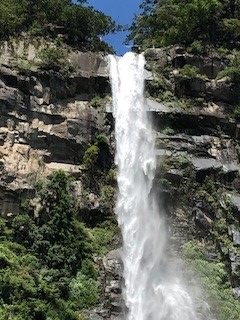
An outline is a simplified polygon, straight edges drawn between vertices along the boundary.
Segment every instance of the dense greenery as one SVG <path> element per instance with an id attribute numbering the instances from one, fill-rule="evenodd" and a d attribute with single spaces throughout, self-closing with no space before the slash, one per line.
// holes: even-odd
<path id="1" fill-rule="evenodd" d="M 47 181 L 38 183 L 36 189 L 36 198 L 25 203 L 20 214 L 9 220 L 0 219 L 1 242 L 0 247 L 0 319 L 29 320 L 61 320 L 82 319 L 81 310 L 85 308 L 90 308 L 99 302 L 99 292 L 98 271 L 93 261 L 93 257 L 106 252 L 110 248 L 110 244 L 114 231 L 114 227 L 110 221 L 96 227 L 92 230 L 87 229 L 77 218 L 77 204 L 70 192 L 70 180 L 63 171 L 55 171 Z"/>
<path id="2" fill-rule="evenodd" d="M 199 47 L 203 48 L 203 44 L 227 47 L 231 48 L 239 47 L 240 29 L 240 10 L 239 1 L 231 0 L 144 0 L 141 6 L 142 14 L 135 17 L 135 19 L 130 29 L 130 34 L 127 40 L 133 40 L 135 45 L 145 48 L 155 46 L 157 47 L 166 46 L 178 43 L 190 45 L 197 41 L 193 48 Z"/>
<path id="3" fill-rule="evenodd" d="M 240 57 L 239 52 L 235 51 L 237 52 L 233 52 L 233 57 L 228 67 L 218 73 L 217 78 L 218 79 L 225 77 L 228 77 L 229 81 L 236 84 L 240 84 Z"/>
<path id="4" fill-rule="evenodd" d="M 27 31 L 36 36 L 56 36 L 54 29 L 58 28 L 59 32 L 63 34 L 66 43 L 78 45 L 83 50 L 110 50 L 107 44 L 100 40 L 100 36 L 113 32 L 118 28 L 112 19 L 101 12 L 96 10 L 92 7 L 86 6 L 86 1 L 82 0 L 75 4 L 70 0 L 3 0 L 0 4 L 0 40 L 8 39 L 10 36 L 19 34 Z"/>
<path id="5" fill-rule="evenodd" d="M 204 300 L 208 302 L 212 312 L 217 315 L 217 319 L 222 320 L 234 320 L 239 319 L 240 309 L 240 305 L 238 301 L 233 297 L 233 293 L 230 287 L 229 275 L 223 262 L 210 262 L 206 260 L 203 248 L 192 241 L 185 244 L 183 252 L 187 265 L 195 271 L 198 276 L 201 283 L 204 289 Z"/>

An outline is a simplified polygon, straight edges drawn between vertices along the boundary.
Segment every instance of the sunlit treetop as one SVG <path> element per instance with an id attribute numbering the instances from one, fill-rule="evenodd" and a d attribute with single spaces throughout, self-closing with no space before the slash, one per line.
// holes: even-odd
<path id="1" fill-rule="evenodd" d="M 133 40 L 134 44 L 142 46 L 143 49 L 154 46 L 158 47 L 179 44 L 190 45 L 195 41 L 200 41 L 204 44 L 218 46 L 222 46 L 231 49 L 240 47 L 240 0 L 144 0 L 141 5 L 142 13 L 135 18 L 130 28 L 130 34 L 127 41 Z"/>
<path id="2" fill-rule="evenodd" d="M 87 5 L 87 1 L 81 0 L 74 3 L 70 0 L 2 0 L 0 3 L 0 40 L 5 40 L 12 36 L 16 36 L 23 32 L 28 32 L 35 36 L 49 36 L 54 37 L 59 30 L 63 35 L 65 40 L 68 44 L 80 46 L 82 49 L 89 50 L 109 49 L 106 43 L 100 40 L 101 36 L 105 35 L 111 32 L 115 32 L 119 28 L 111 18 L 103 13 Z"/>

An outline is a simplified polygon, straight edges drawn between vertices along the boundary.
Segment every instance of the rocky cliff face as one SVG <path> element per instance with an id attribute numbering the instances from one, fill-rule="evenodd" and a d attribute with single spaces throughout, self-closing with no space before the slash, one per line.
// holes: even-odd
<path id="1" fill-rule="evenodd" d="M 183 244 L 190 239 L 195 239 L 201 243 L 208 261 L 224 261 L 230 272 L 231 283 L 235 297 L 239 299 L 240 285 L 239 216 L 240 203 L 239 188 L 239 161 L 240 157 L 239 140 L 239 121 L 237 110 L 239 103 L 239 82 L 228 77 L 221 77 L 221 71 L 226 70 L 232 58 L 228 56 L 221 58 L 216 52 L 205 56 L 189 54 L 184 48 L 176 46 L 163 49 L 149 49 L 146 53 L 149 68 L 154 71 L 156 76 L 155 81 L 151 82 L 147 86 L 151 95 L 160 103 L 155 105 L 152 118 L 157 137 L 156 143 L 159 160 L 159 166 L 156 179 L 156 186 L 172 221 L 172 241 L 177 243 L 178 251 L 180 251 Z"/>
<path id="2" fill-rule="evenodd" d="M 149 68 L 153 74 L 152 80 L 147 82 L 148 104 L 156 134 L 156 143 L 159 162 L 155 183 L 161 204 L 165 208 L 172 226 L 170 235 L 173 249 L 180 252 L 184 244 L 194 238 L 201 243 L 209 261 L 218 261 L 217 253 L 229 268 L 231 283 L 236 298 L 240 298 L 240 236 L 239 229 L 240 191 L 239 160 L 240 155 L 239 136 L 239 119 L 234 111 L 239 102 L 239 84 L 231 82 L 228 78 L 216 79 L 216 75 L 228 66 L 231 57 L 221 58 L 217 55 L 201 56 L 190 54 L 180 47 L 172 47 L 167 49 L 151 49 L 145 53 Z M 0 75 L 0 209 L 2 217 L 18 214 L 21 202 L 27 197 L 34 197 L 34 186 L 36 181 L 47 176 L 52 170 L 61 169 L 76 177 L 75 192 L 77 197 L 81 197 L 82 189 L 80 178 L 82 173 L 81 165 L 84 152 L 99 133 L 106 133 L 112 141 L 113 118 L 110 111 L 108 97 L 110 90 L 106 61 L 101 56 L 85 53 L 70 53 L 69 58 L 77 67 L 75 72 L 60 72 L 37 70 L 30 70 L 28 75 L 22 75 L 14 69 L 9 48 L 5 45 L 2 49 Z M 121 317 L 120 261 L 117 252 L 112 252 L 100 262 L 102 270 L 103 294 L 103 307 L 87 315 L 91 319 L 116 319 Z M 185 65 L 197 68 L 197 73 L 186 75 Z M 31 58 L 36 57 L 35 49 L 24 46 Z M 97 206 L 98 199 L 90 198 L 91 206 Z M 12 50 L 21 50 L 15 45 Z"/>
<path id="3" fill-rule="evenodd" d="M 21 75 L 12 68 L 11 64 L 3 54 L 2 59 L 8 64 L 2 64 L 0 70 L 0 103 L 1 107 L 0 130 L 0 154 L 1 158 L 0 207 L 1 214 L 4 216 L 18 213 L 21 201 L 28 195 L 34 193 L 34 185 L 37 180 L 45 177 L 51 170 L 62 169 L 79 177 L 82 157 L 84 152 L 98 133 L 107 130 L 105 116 L 101 109 L 91 105 L 91 100 L 96 96 L 105 95 L 110 92 L 106 69 L 106 63 L 101 56 L 85 53 L 75 53 L 74 59 L 78 65 L 78 71 L 70 74 L 47 71 L 30 72 L 28 76 Z"/>

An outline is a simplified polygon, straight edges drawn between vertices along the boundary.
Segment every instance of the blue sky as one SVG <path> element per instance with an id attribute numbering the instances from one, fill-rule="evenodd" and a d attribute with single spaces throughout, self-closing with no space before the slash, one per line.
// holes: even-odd
<path id="1" fill-rule="evenodd" d="M 130 25 L 135 14 L 139 14 L 139 6 L 142 2 L 142 0 L 88 0 L 88 4 L 92 6 L 96 9 L 101 11 L 107 15 L 111 16 L 118 24 L 125 25 Z M 108 35 L 103 39 L 114 47 L 117 55 L 122 55 L 126 52 L 131 50 L 131 48 L 127 48 L 123 43 L 126 37 L 127 32 L 120 32 L 114 35 Z"/>

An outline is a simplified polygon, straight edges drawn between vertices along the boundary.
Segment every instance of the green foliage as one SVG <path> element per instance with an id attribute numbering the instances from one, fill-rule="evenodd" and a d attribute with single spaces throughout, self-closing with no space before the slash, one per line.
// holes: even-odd
<path id="1" fill-rule="evenodd" d="M 191 78 L 195 78 L 199 76 L 197 67 L 189 65 L 184 65 L 184 67 L 179 70 L 180 75 L 185 76 Z"/>
<path id="2" fill-rule="evenodd" d="M 192 50 L 199 54 L 205 46 L 208 45 L 222 46 L 232 48 L 238 45 L 238 40 L 240 29 L 240 11 L 239 6 L 236 1 L 218 0 L 167 0 L 163 1 L 147 0 L 143 0 L 141 5 L 142 13 L 136 16 L 130 29 L 130 34 L 126 41 L 133 40 L 135 45 L 141 46 L 141 50 L 153 46 L 158 47 L 181 43 L 189 46 L 193 43 Z"/>
<path id="3" fill-rule="evenodd" d="M 205 292 L 204 296 L 206 301 L 208 302 L 214 314 L 217 315 L 219 320 L 226 320 L 230 319 L 234 320 L 239 318 L 240 310 L 240 303 L 233 296 L 232 290 L 230 284 L 228 274 L 224 264 L 220 262 L 216 263 L 207 261 L 204 257 L 204 253 L 203 249 L 193 242 L 189 242 L 184 245 L 183 254 L 187 264 L 195 271 L 198 276 L 201 283 Z"/>
<path id="4" fill-rule="evenodd" d="M 37 66 L 36 65 L 35 62 L 31 60 L 27 60 L 26 57 L 17 57 L 16 62 L 14 64 L 14 68 L 18 71 L 20 75 L 29 76 L 31 73 L 33 68 Z"/>
<path id="5" fill-rule="evenodd" d="M 83 164 L 85 168 L 85 169 L 93 171 L 94 169 L 97 164 L 97 162 L 99 154 L 99 150 L 98 146 L 94 145 L 92 145 L 85 151 L 83 159 Z"/>
<path id="6" fill-rule="evenodd" d="M 96 138 L 96 142 L 92 145 L 87 148 L 84 154 L 82 163 L 85 170 L 85 174 L 83 176 L 83 181 L 85 188 L 93 190 L 99 194 L 102 186 L 100 186 L 104 179 L 107 172 L 110 168 L 112 164 L 112 155 L 108 139 L 104 134 L 99 134 Z"/>
<path id="7" fill-rule="evenodd" d="M 62 48 L 57 46 L 55 47 L 51 47 L 44 49 L 39 52 L 39 57 L 41 60 L 40 67 L 43 69 L 48 70 L 52 70 L 59 71 L 60 69 L 64 69 L 67 65 L 67 58 L 66 54 Z"/>
<path id="8" fill-rule="evenodd" d="M 200 194 L 201 192 L 202 191 L 209 194 L 213 199 L 216 199 L 217 197 L 217 191 L 215 183 L 209 176 L 205 176 L 207 177 L 205 178 L 200 189 Z"/>
<path id="9" fill-rule="evenodd" d="M 92 107 L 96 108 L 101 106 L 101 101 L 102 101 L 101 97 L 97 96 L 95 96 L 91 101 L 90 103 Z"/>
<path id="10" fill-rule="evenodd" d="M 227 67 L 227 68 L 219 72 L 217 76 L 217 79 L 222 79 L 220 78 L 228 77 L 231 82 L 238 84 L 240 83 L 240 68 L 235 67 L 231 66 L 232 67 Z"/>
<path id="11" fill-rule="evenodd" d="M 116 174 L 117 174 L 115 169 L 110 169 L 107 174 L 105 180 L 106 184 L 114 187 L 116 186 L 116 182 L 117 178 Z"/>
<path id="12" fill-rule="evenodd" d="M 201 54 L 205 53 L 206 49 L 202 42 L 203 41 L 196 40 L 192 42 L 188 50 L 190 52 L 194 54 Z"/>
<path id="13" fill-rule="evenodd" d="M 201 186 L 197 189 L 195 197 L 199 199 L 203 199 L 207 202 L 210 207 L 212 211 L 212 216 L 215 216 L 218 208 L 217 195 L 217 189 L 215 184 L 213 180 L 208 176 L 206 176 Z"/>
<path id="14" fill-rule="evenodd" d="M 197 245 L 192 241 L 188 241 L 184 246 L 183 250 L 183 254 L 186 259 L 193 260 L 199 259 L 202 260 L 204 259 L 204 252 L 203 248 Z"/>
<path id="15" fill-rule="evenodd" d="M 146 90 L 150 95 L 151 96 L 157 98 L 161 100 L 161 96 L 166 89 L 166 80 L 162 73 L 156 73 L 155 71 L 155 79 L 146 83 Z"/>
<path id="16" fill-rule="evenodd" d="M 17 35 L 24 31 L 28 31 L 35 36 L 48 36 L 55 37 L 54 29 L 60 26 L 66 42 L 70 44 L 74 44 L 80 46 L 82 50 L 94 50 L 112 52 L 112 49 L 105 42 L 100 39 L 100 36 L 105 35 L 111 32 L 115 32 L 119 28 L 110 17 L 90 6 L 84 5 L 85 1 L 74 2 L 70 0 L 2 0 L 0 6 L 0 40 L 8 39 L 10 36 Z"/>
<path id="17" fill-rule="evenodd" d="M 81 319 L 80 308 L 91 307 L 98 303 L 99 287 L 97 279 L 98 271 L 93 262 L 93 254 L 97 253 L 96 241 L 84 225 L 77 220 L 75 202 L 70 192 L 70 180 L 63 171 L 57 171 L 50 175 L 49 179 L 38 184 L 37 189 L 38 205 L 38 215 L 34 214 L 35 204 L 31 201 L 27 201 L 22 208 L 22 213 L 7 222 L 0 218 L 0 229 L 2 236 L 0 246 L 0 319 L 18 319 L 24 320 L 47 319 Z"/>
<path id="18" fill-rule="evenodd" d="M 160 101 L 162 101 L 166 103 L 171 102 L 176 102 L 177 104 L 177 99 L 175 95 L 171 91 L 167 90 L 162 92 L 158 95 L 157 99 Z"/>
<path id="19" fill-rule="evenodd" d="M 20 1 L 10 0 L 6 1 L 1 1 L 0 6 L 0 39 L 4 39 L 17 32 L 19 32 L 19 30 L 24 22 L 24 9 L 22 6 Z"/>
<path id="20" fill-rule="evenodd" d="M 104 222 L 92 230 L 94 253 L 95 251 L 97 255 L 103 255 L 107 253 L 113 246 L 113 242 L 115 237 L 120 236 L 120 232 L 118 226 L 114 223 L 109 220 Z"/>
<path id="21" fill-rule="evenodd" d="M 234 115 L 236 119 L 240 119 L 240 106 L 239 105 L 235 107 L 234 111 Z"/>
<path id="22" fill-rule="evenodd" d="M 101 189 L 101 195 L 100 193 L 101 200 L 102 202 L 107 204 L 111 206 L 111 208 L 113 208 L 115 203 L 115 187 L 113 187 L 110 185 L 104 185 Z"/>
<path id="23" fill-rule="evenodd" d="M 99 284 L 97 280 L 88 277 L 80 272 L 78 272 L 75 278 L 72 279 L 69 285 L 69 294 L 70 300 L 76 304 L 79 308 L 89 308 L 95 306 L 98 301 L 98 288 Z"/>
<path id="24" fill-rule="evenodd" d="M 107 136 L 103 134 L 99 134 L 96 138 L 97 142 L 96 141 L 97 146 L 101 149 L 109 149 L 109 142 L 107 137 L 105 137 Z"/>
<path id="25" fill-rule="evenodd" d="M 161 131 L 163 134 L 170 135 L 174 135 L 175 133 L 175 132 L 174 128 L 171 127 L 167 125 L 165 126 L 164 127 Z"/>
<path id="26" fill-rule="evenodd" d="M 233 57 L 228 67 L 218 73 L 217 78 L 218 79 L 220 79 L 224 77 L 228 77 L 231 82 L 238 84 L 240 83 L 240 55 L 238 52 L 234 51 L 233 52 Z"/>
<path id="27" fill-rule="evenodd" d="M 227 36 L 228 36 L 232 39 L 236 41 L 240 35 L 240 20 L 235 18 L 224 18 L 222 22 L 223 31 L 225 31 L 226 35 Z"/>

